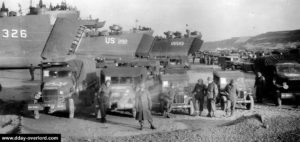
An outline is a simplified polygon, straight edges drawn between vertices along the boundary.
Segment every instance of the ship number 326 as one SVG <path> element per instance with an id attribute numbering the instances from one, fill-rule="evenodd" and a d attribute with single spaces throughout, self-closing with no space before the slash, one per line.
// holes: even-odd
<path id="1" fill-rule="evenodd" d="M 2 37 L 5 38 L 27 38 L 27 30 L 22 29 L 18 30 L 20 29 L 9 29 L 11 30 L 7 29 L 3 29 L 2 32 Z"/>

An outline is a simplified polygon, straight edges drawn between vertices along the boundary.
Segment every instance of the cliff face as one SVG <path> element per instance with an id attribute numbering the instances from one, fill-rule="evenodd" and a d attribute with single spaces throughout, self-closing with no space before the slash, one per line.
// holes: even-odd
<path id="1" fill-rule="evenodd" d="M 294 30 L 290 31 L 283 31 L 269 32 L 257 35 L 258 36 L 248 37 L 233 37 L 233 38 L 220 41 L 209 42 L 205 42 L 201 50 L 214 50 L 218 48 L 229 48 L 227 49 L 233 48 L 238 49 L 236 48 L 243 49 L 264 49 L 277 48 L 294 47 L 298 45 L 300 45 L 300 30 Z"/>

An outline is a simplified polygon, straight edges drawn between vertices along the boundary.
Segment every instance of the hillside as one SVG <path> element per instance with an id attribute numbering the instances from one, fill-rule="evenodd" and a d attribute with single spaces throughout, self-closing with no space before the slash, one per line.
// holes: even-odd
<path id="1" fill-rule="evenodd" d="M 202 47 L 201 50 L 214 50 L 218 48 L 228 48 L 228 49 L 232 48 L 236 48 L 243 49 L 243 48 L 248 49 L 257 49 L 278 48 L 293 47 L 299 45 L 300 45 L 300 28 L 299 30 L 285 31 L 268 32 L 266 33 L 260 34 L 256 36 L 250 37 L 235 37 L 228 39 L 219 41 L 209 42 L 205 42 Z"/>

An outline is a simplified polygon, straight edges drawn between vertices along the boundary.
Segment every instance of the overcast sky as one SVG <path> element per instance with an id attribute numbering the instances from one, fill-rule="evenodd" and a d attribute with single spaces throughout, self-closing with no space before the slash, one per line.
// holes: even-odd
<path id="1" fill-rule="evenodd" d="M 186 28 L 186 24 L 188 24 L 190 30 L 197 30 L 201 32 L 205 41 L 212 41 L 225 39 L 237 36 L 250 36 L 255 35 L 269 31 L 289 30 L 300 29 L 300 0 L 65 0 L 70 4 L 77 7 L 81 12 L 81 17 L 86 18 L 90 15 L 94 18 L 98 18 L 106 21 L 106 28 L 113 24 L 120 24 L 125 30 L 134 27 L 136 19 L 138 20 L 138 25 L 147 26 L 151 27 L 155 31 L 154 35 L 162 35 L 164 31 L 180 31 L 184 32 Z M 30 0 L 0 0 L 5 2 L 10 9 L 18 9 L 18 3 L 21 3 L 23 9 L 28 8 Z M 50 2 L 54 5 L 61 2 L 63 0 L 43 0 L 48 5 Z M 40 0 L 32 0 L 33 4 L 37 4 Z"/>

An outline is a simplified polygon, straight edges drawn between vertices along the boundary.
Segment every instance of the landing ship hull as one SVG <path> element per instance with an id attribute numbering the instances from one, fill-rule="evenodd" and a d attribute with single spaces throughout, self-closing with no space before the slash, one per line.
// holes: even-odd
<path id="1" fill-rule="evenodd" d="M 104 36 L 94 37 L 84 38 L 81 44 L 76 53 L 78 55 L 82 55 L 94 57 L 113 58 L 123 58 L 121 59 L 128 58 L 135 58 L 137 50 L 139 50 L 142 48 L 150 49 L 153 41 L 154 39 L 151 35 L 151 33 L 144 33 L 146 32 L 139 33 L 129 32 L 125 32 L 123 33 L 118 35 L 114 35 Z"/>
<path id="2" fill-rule="evenodd" d="M 154 41 L 153 46 L 150 52 L 150 56 L 153 57 L 169 57 L 180 56 L 178 57 L 187 56 L 193 54 L 200 49 L 203 43 L 203 42 L 200 38 L 194 37 L 189 37 L 187 38 L 183 38 L 165 39 L 158 39 Z"/>
<path id="3" fill-rule="evenodd" d="M 66 12 L 62 14 L 57 13 L 51 14 L 53 15 L 48 14 L 44 15 L 30 15 L 22 16 L 6 17 L 0 18 L 0 69 L 11 68 L 20 68 L 20 69 L 28 67 L 31 64 L 35 65 L 35 66 L 39 64 L 42 60 L 40 56 L 42 52 L 53 25 L 57 17 L 78 17 L 80 13 L 73 11 L 75 12 L 69 11 L 71 12 Z"/>

